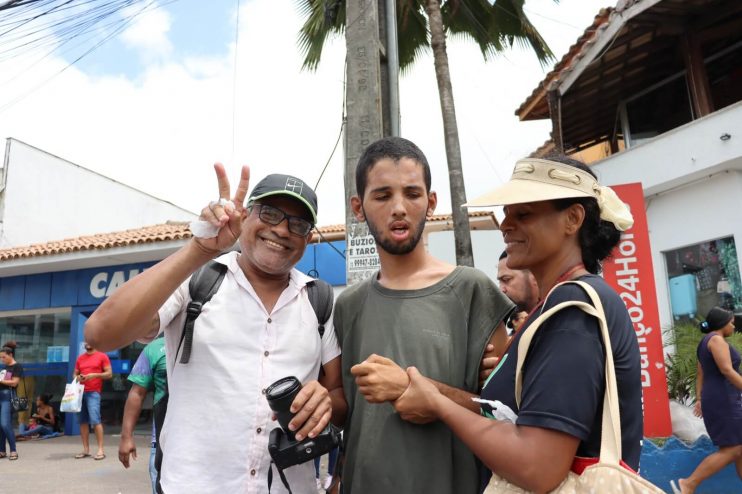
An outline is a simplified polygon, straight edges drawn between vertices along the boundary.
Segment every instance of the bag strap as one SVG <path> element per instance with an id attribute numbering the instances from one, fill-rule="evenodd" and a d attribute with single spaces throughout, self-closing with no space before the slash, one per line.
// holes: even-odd
<path id="1" fill-rule="evenodd" d="M 22 369 L 23 375 L 20 379 L 20 380 L 23 384 L 23 396 L 27 398 L 26 388 L 25 383 L 25 371 L 24 373 Z M 18 397 L 17 387 L 15 388 L 10 388 L 12 397 L 13 396 Z"/>
<path id="2" fill-rule="evenodd" d="M 320 279 L 314 279 L 307 284 L 308 298 L 318 320 L 318 331 L 321 339 L 323 337 L 326 323 L 329 319 L 332 312 L 333 304 L 333 289 L 328 283 Z"/>
<path id="3" fill-rule="evenodd" d="M 199 316 L 204 305 L 209 302 L 218 289 L 226 273 L 227 266 L 212 260 L 197 270 L 192 276 L 189 283 L 189 292 L 191 299 L 187 307 L 186 313 L 186 317 L 178 348 L 176 351 L 175 362 L 177 362 L 177 356 L 182 344 L 183 352 L 180 359 L 180 364 L 187 364 L 190 358 L 193 340 L 193 333 L 195 321 Z"/>
<path id="4" fill-rule="evenodd" d="M 293 494 L 288 482 L 285 476 L 283 469 L 279 467 L 271 460 L 267 476 L 268 489 L 268 493 L 270 494 L 271 489 L 273 480 L 273 466 L 275 465 L 276 469 L 278 472 L 281 480 L 285 488 L 289 494 Z"/>
<path id="5" fill-rule="evenodd" d="M 549 296 L 560 284 L 573 283 L 582 287 L 591 299 L 592 305 L 579 301 L 567 301 L 556 305 L 540 315 L 523 333 L 519 342 L 515 379 L 515 396 L 518 409 L 521 404 L 523 379 L 522 368 L 533 337 L 541 325 L 545 321 L 555 313 L 569 307 L 576 307 L 598 319 L 606 354 L 605 363 L 605 373 L 606 385 L 603 402 L 600 459 L 601 463 L 619 464 L 622 453 L 620 421 L 620 413 L 618 403 L 618 394 L 613 355 L 606 319 L 601 300 L 593 287 L 583 281 L 568 281 L 557 285 L 550 291 Z"/>

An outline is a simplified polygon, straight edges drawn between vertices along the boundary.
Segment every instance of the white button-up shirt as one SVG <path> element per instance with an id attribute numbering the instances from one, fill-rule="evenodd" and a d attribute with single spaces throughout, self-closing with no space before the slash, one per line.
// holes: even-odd
<path id="1" fill-rule="evenodd" d="M 188 364 L 175 364 L 175 357 L 184 324 L 186 307 L 190 300 L 187 281 L 183 283 L 159 310 L 161 329 L 165 331 L 168 381 L 170 394 L 166 418 L 161 435 L 163 453 L 162 486 L 167 494 L 208 493 L 268 493 L 267 478 L 270 461 L 268 438 L 271 430 L 277 426 L 263 391 L 280 378 L 294 376 L 304 383 L 316 379 L 322 366 L 340 354 L 331 318 L 326 324 L 323 338 L 319 336 L 317 318 L 308 298 L 306 283 L 312 279 L 295 269 L 291 271 L 289 284 L 280 296 L 271 313 L 267 311 L 237 263 L 237 252 L 231 252 L 216 259 L 229 267 L 218 291 L 204 307 L 195 323 L 192 353 Z M 317 494 L 312 461 L 285 470 L 286 477 L 294 493 Z M 272 493 L 286 492 L 274 467 Z"/>

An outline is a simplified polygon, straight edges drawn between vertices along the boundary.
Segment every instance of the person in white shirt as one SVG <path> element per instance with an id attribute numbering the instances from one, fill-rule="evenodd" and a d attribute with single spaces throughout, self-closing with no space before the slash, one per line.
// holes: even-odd
<path id="1" fill-rule="evenodd" d="M 312 188 L 294 176 L 271 174 L 256 185 L 244 207 L 249 181 L 249 167 L 243 167 L 240 182 L 230 202 L 230 186 L 222 164 L 215 164 L 220 197 L 202 210 L 200 224 L 192 225 L 194 236 L 183 248 L 118 288 L 94 313 L 85 326 L 85 340 L 104 351 L 124 346 L 135 340 L 148 341 L 164 330 L 168 357 L 169 404 L 161 436 L 163 455 L 160 490 L 166 494 L 211 493 L 267 493 L 270 458 L 267 446 L 270 431 L 278 426 L 264 396 L 265 389 L 279 378 L 296 376 L 304 385 L 291 407 L 296 414 L 289 425 L 298 440 L 318 435 L 330 423 L 343 424 L 347 406 L 343 395 L 340 371 L 340 352 L 330 318 L 322 337 L 317 331 L 318 321 L 307 296 L 307 283 L 313 279 L 294 269 L 310 240 L 317 215 L 317 198 Z M 191 274 L 239 240 L 241 253 L 230 252 L 215 259 L 228 267 L 219 289 L 196 320 L 190 363 L 177 363 L 177 353 L 189 298 L 188 281 Z M 316 494 L 312 461 L 284 470 L 293 493 Z M 270 492 L 286 492 L 281 482 L 274 482 Z"/>

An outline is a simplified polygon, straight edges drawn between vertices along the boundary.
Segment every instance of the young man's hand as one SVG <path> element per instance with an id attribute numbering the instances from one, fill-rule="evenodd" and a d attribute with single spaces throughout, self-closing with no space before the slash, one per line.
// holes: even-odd
<path id="1" fill-rule="evenodd" d="M 125 437 L 122 435 L 120 440 L 118 456 L 119 460 L 125 468 L 130 468 L 130 456 L 136 461 L 137 457 L 136 445 L 132 437 Z"/>
<path id="2" fill-rule="evenodd" d="M 409 378 L 405 370 L 390 359 L 372 353 L 364 362 L 351 367 L 350 372 L 355 376 L 355 380 L 359 390 L 368 402 L 375 403 L 392 402 L 401 396 L 409 384 Z"/>

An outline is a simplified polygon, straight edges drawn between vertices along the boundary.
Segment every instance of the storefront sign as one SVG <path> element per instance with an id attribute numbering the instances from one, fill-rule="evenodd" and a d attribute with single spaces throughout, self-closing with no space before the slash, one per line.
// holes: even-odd
<path id="1" fill-rule="evenodd" d="M 621 199 L 629 205 L 634 219 L 633 227 L 622 233 L 620 241 L 611 258 L 603 264 L 603 277 L 618 293 L 628 309 L 638 340 L 641 357 L 641 377 L 643 392 L 644 422 L 644 437 L 666 437 L 672 434 L 662 339 L 652 261 L 642 185 L 639 183 L 631 183 L 612 187 Z"/>
<path id="2" fill-rule="evenodd" d="M 150 262 L 80 270 L 77 274 L 78 305 L 97 305 L 101 303 L 118 289 L 123 284 L 153 265 L 154 263 Z"/>
<path id="3" fill-rule="evenodd" d="M 110 296 L 116 289 L 141 272 L 143 270 L 137 269 L 133 269 L 126 271 L 114 271 L 113 273 L 101 272 L 94 275 L 90 283 L 90 294 L 95 298 L 102 298 Z"/>

